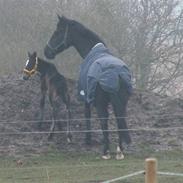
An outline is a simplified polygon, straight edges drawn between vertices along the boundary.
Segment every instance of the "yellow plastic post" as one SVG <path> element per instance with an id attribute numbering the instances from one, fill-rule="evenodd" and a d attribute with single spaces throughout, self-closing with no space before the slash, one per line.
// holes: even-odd
<path id="1" fill-rule="evenodd" d="M 146 163 L 145 168 L 145 183 L 157 183 L 157 160 L 154 158 L 149 158 L 145 160 L 145 165 Z"/>

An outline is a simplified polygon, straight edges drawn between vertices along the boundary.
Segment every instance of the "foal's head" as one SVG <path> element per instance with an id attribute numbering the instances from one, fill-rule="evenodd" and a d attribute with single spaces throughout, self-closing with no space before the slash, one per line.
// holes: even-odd
<path id="1" fill-rule="evenodd" d="M 28 52 L 28 60 L 26 62 L 25 69 L 24 67 L 23 74 L 24 72 L 23 78 L 24 80 L 28 80 L 30 76 L 32 76 L 37 70 L 38 61 L 37 54 L 36 52 L 32 53 L 32 54 Z"/>

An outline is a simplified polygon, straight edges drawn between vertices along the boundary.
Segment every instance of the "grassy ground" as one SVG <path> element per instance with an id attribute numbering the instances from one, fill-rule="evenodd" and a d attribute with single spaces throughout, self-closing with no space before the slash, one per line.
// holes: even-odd
<path id="1" fill-rule="evenodd" d="M 86 153 L 82 154 L 76 153 L 64 153 L 54 152 L 38 156 L 30 157 L 25 157 L 22 159 L 6 157 L 0 157 L 0 183 L 94 183 L 98 183 L 105 180 L 111 179 L 132 173 L 144 169 L 144 159 L 147 157 L 156 157 L 158 160 L 158 170 L 172 172 L 183 173 L 183 165 L 182 152 L 178 151 L 173 152 L 167 152 L 151 153 L 136 155 L 126 155 L 126 158 L 122 161 L 118 161 L 113 158 L 113 159 L 105 161 L 101 159 L 98 154 L 94 154 Z M 183 183 L 183 177 L 176 177 L 158 176 L 158 182 L 161 183 L 165 182 L 168 183 Z M 128 178 L 120 182 L 127 183 L 144 183 L 144 175 L 139 175 L 132 178 Z"/>

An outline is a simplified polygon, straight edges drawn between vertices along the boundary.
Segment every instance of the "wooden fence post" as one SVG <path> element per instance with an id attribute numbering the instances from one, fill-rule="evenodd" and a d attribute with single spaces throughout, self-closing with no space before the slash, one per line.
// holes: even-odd
<path id="1" fill-rule="evenodd" d="M 145 183 L 157 183 L 157 160 L 154 158 L 149 158 L 145 160 L 145 165 L 146 163 L 145 168 Z"/>

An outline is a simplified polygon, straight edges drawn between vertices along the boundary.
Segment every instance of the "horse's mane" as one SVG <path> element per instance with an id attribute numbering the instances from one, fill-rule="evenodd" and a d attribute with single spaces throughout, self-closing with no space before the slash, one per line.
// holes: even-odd
<path id="1" fill-rule="evenodd" d="M 76 30 L 78 30 L 79 33 L 88 38 L 92 40 L 98 40 L 98 41 L 103 43 L 105 44 L 103 40 L 95 33 L 86 27 L 82 24 L 77 21 L 73 20 L 71 20 L 71 24 L 73 25 Z"/>

